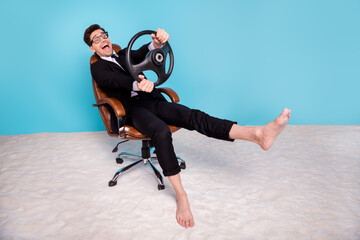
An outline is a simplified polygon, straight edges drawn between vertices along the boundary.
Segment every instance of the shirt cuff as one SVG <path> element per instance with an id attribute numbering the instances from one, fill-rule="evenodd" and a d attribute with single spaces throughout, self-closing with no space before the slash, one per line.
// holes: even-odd
<path id="1" fill-rule="evenodd" d="M 153 42 L 151 42 L 148 46 L 149 51 L 151 51 L 155 49 L 154 44 L 153 46 Z"/>
<path id="2" fill-rule="evenodd" d="M 153 44 L 153 40 L 148 46 L 149 51 L 151 51 L 155 49 L 154 45 Z M 162 44 L 161 49 L 163 46 Z"/>
<path id="3" fill-rule="evenodd" d="M 140 88 L 139 90 L 137 83 L 139 82 L 135 81 L 133 83 L 132 90 L 135 91 L 140 91 Z"/>

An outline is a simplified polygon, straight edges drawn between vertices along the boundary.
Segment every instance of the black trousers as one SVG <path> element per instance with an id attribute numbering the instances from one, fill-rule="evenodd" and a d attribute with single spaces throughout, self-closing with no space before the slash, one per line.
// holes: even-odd
<path id="1" fill-rule="evenodd" d="M 151 101 L 147 100 L 143 100 L 135 97 L 131 99 L 129 110 L 127 114 L 127 123 L 135 127 L 138 131 L 152 139 L 154 143 L 158 160 L 163 172 L 164 176 L 169 176 L 174 175 L 180 172 L 180 168 L 176 157 L 172 142 L 172 137 L 168 125 L 172 125 L 190 130 L 195 130 L 204 135 L 222 140 L 233 141 L 229 136 L 230 129 L 236 122 L 220 119 L 210 116 L 202 111 L 191 109 L 183 105 L 159 100 L 156 99 Z"/>

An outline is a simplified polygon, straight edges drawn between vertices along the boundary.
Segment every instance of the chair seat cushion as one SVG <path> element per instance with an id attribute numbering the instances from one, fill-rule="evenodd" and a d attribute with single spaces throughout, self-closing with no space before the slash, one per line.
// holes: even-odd
<path id="1" fill-rule="evenodd" d="M 137 140 L 149 140 L 151 139 L 141 133 L 133 127 L 128 125 L 124 125 L 124 126 L 120 128 L 119 133 L 119 137 L 124 139 Z M 169 130 L 170 128 L 171 133 L 175 132 L 181 128 L 178 127 L 169 125 Z"/>

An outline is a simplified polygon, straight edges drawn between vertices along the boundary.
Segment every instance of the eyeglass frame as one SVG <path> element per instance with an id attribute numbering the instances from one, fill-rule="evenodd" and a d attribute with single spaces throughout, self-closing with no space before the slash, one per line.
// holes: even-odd
<path id="1" fill-rule="evenodd" d="M 106 32 L 102 32 L 100 35 L 94 37 L 90 42 L 90 46 L 92 46 L 93 43 L 95 38 L 100 40 L 99 41 L 99 42 L 96 43 L 95 41 L 96 44 L 100 43 L 101 39 L 99 38 L 107 39 L 108 37 L 108 32 L 104 31 Z M 103 37 L 104 35 L 104 33 L 106 37 L 105 38 Z"/>

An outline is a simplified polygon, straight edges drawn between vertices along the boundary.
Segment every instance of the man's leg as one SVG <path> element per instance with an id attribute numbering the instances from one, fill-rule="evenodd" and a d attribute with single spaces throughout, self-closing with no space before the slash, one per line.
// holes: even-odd
<path id="1" fill-rule="evenodd" d="M 172 135 L 168 126 L 165 122 L 156 116 L 152 113 L 151 109 L 146 108 L 137 106 L 133 106 L 128 114 L 128 123 L 135 127 L 139 131 L 143 134 L 152 139 L 154 143 L 158 160 L 161 167 L 165 176 L 169 176 L 174 175 L 180 172 L 180 167 L 177 160 L 172 143 Z"/>
<path id="2" fill-rule="evenodd" d="M 194 225 L 194 220 L 193 216 L 191 212 L 190 206 L 187 195 L 183 187 L 181 182 L 180 173 L 177 174 L 172 176 L 169 176 L 168 178 L 173 187 L 176 194 L 177 207 L 176 216 L 177 222 L 182 226 L 186 228 L 195 226 Z"/>
<path id="3" fill-rule="evenodd" d="M 250 141 L 255 143 L 259 145 L 262 149 L 267 150 L 271 147 L 275 140 L 278 135 L 280 134 L 287 124 L 291 114 L 291 110 L 286 108 L 285 108 L 279 117 L 264 126 L 249 127 L 245 126 L 241 126 L 234 124 L 231 129 L 228 136 L 232 139 L 238 139 Z"/>
<path id="4" fill-rule="evenodd" d="M 184 227 L 194 227 L 194 220 L 191 211 L 187 195 L 182 185 L 180 175 L 180 169 L 173 147 L 171 133 L 167 124 L 152 113 L 152 109 L 148 109 L 143 107 L 133 106 L 128 114 L 128 119 L 129 123 L 142 133 L 151 138 L 154 142 L 157 156 L 160 165 L 163 170 L 163 174 L 167 177 L 172 185 L 176 195 L 177 206 L 176 217 L 179 224 Z"/>
<path id="5" fill-rule="evenodd" d="M 259 145 L 262 149 L 267 150 L 271 147 L 276 138 L 286 126 L 291 114 L 291 110 L 285 108 L 278 118 L 264 126 L 249 127 L 237 125 L 235 122 L 216 118 L 198 110 L 194 110 L 180 104 L 164 102 L 159 102 L 156 106 L 155 114 L 169 124 L 185 128 L 191 130 L 195 130 L 210 137 L 225 140 L 233 140 L 237 139 L 250 141 Z"/>
<path id="6" fill-rule="evenodd" d="M 211 116 L 199 110 L 189 108 L 183 105 L 175 103 L 161 101 L 157 103 L 155 109 L 155 113 L 159 118 L 163 120 L 168 124 L 176 126 L 190 130 L 195 130 L 200 133 L 213 138 L 224 140 L 233 141 L 229 136 L 229 133 L 232 126 L 237 123 L 232 121 L 216 118 Z"/>

